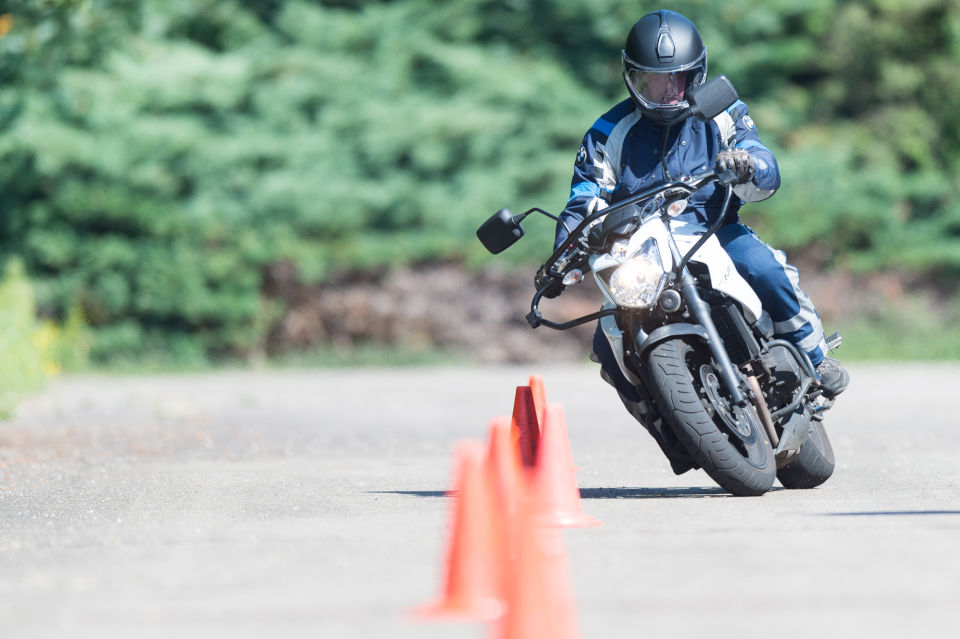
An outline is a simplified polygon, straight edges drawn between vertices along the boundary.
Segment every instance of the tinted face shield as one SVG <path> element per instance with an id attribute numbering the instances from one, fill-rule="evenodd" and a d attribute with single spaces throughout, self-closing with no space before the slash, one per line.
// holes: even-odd
<path id="1" fill-rule="evenodd" d="M 644 107 L 651 110 L 660 109 L 668 111 L 679 111 L 689 107 L 686 97 L 688 90 L 703 83 L 706 77 L 706 55 L 705 51 L 700 58 L 691 64 L 668 68 L 648 68 L 635 63 L 623 51 L 623 75 L 629 91 L 635 100 Z"/>
<path id="2" fill-rule="evenodd" d="M 678 106 L 682 100 L 686 104 L 685 98 L 687 71 L 663 73 L 656 73 L 648 72 L 637 69 L 630 69 L 626 72 L 626 80 L 633 93 L 637 94 L 650 106 L 656 107 L 667 106 Z"/>

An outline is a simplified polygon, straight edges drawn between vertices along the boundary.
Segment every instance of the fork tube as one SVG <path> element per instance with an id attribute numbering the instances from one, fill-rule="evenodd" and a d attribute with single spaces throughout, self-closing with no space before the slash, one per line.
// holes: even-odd
<path id="1" fill-rule="evenodd" d="M 740 389 L 734 368 L 729 356 L 726 352 L 710 313 L 710 306 L 701 299 L 696 289 L 695 283 L 688 270 L 684 268 L 681 281 L 682 285 L 682 296 L 688 308 L 700 324 L 706 331 L 708 338 L 708 346 L 719 369 L 718 372 L 728 391 L 733 402 L 738 405 L 743 405 L 746 400 Z"/>

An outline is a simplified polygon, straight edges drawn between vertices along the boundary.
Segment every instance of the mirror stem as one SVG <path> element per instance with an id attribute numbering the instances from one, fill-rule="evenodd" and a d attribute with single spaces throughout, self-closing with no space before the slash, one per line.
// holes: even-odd
<path id="1" fill-rule="evenodd" d="M 574 231 L 565 222 L 561 220 L 559 216 L 553 214 L 539 207 L 533 207 L 522 214 L 513 217 L 514 221 L 518 223 L 523 220 L 527 216 L 534 212 L 538 212 L 542 214 L 564 226 L 568 233 L 572 233 Z"/>

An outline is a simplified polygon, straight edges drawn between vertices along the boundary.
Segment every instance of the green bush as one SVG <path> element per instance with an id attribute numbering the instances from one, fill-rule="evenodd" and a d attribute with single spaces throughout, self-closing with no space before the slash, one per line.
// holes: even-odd
<path id="1" fill-rule="evenodd" d="M 375 1 L 225 0 L 37 0 L 7 3 L 15 26 L 0 42 L 0 250 L 21 257 L 35 285 L 40 314 L 61 319 L 77 303 L 94 332 L 94 361 L 153 359 L 191 364 L 210 357 L 258 354 L 281 309 L 264 298 L 264 269 L 289 260 L 306 283 L 319 282 L 338 272 L 443 257 L 477 263 L 487 259 L 472 234 L 481 221 L 500 206 L 561 208 L 567 196 L 572 163 L 581 136 L 597 115 L 625 95 L 619 75 L 619 49 L 628 26 L 650 7 L 622 0 L 545 0 Z M 795 248 L 817 244 L 828 263 L 863 269 L 894 266 L 956 275 L 960 270 L 960 127 L 955 116 L 960 109 L 960 14 L 952 0 L 769 2 L 686 0 L 674 5 L 700 25 L 710 51 L 711 73 L 727 72 L 750 105 L 762 135 L 781 160 L 785 185 L 775 198 L 743 212 L 772 244 Z M 552 228 L 533 223 L 527 252 L 514 251 L 499 259 L 532 261 L 548 253 Z"/>

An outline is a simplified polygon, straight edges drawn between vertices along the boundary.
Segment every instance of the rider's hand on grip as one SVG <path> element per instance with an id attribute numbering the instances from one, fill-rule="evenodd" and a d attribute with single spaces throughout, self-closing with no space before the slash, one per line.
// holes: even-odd
<path id="1" fill-rule="evenodd" d="M 534 283 L 538 291 L 546 285 L 546 289 L 543 296 L 547 298 L 554 298 L 560 295 L 564 288 L 561 280 L 545 273 L 542 267 L 536 272 Z"/>
<path id="2" fill-rule="evenodd" d="M 716 166 L 717 173 L 721 175 L 721 182 L 728 183 L 743 184 L 750 181 L 754 175 L 754 162 L 747 150 L 734 148 L 717 153 Z"/>

